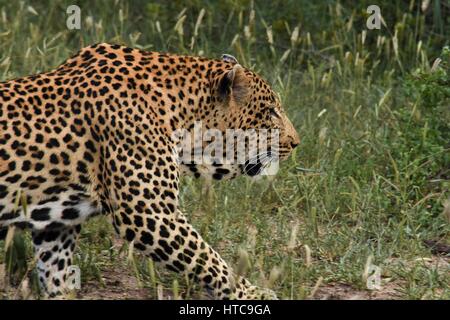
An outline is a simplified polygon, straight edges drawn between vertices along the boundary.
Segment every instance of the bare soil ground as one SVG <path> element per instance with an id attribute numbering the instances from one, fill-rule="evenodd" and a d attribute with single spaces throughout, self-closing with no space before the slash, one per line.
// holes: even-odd
<path id="1" fill-rule="evenodd" d="M 83 289 L 79 292 L 77 298 L 86 299 L 134 299 L 138 300 L 145 299 L 154 299 L 155 296 L 151 289 L 145 288 L 140 288 L 135 276 L 128 268 L 116 267 L 102 271 L 103 285 L 96 281 L 91 281 L 84 285 Z M 344 283 L 330 283 L 320 285 L 314 295 L 311 299 L 324 300 L 392 300 L 401 299 L 401 295 L 402 287 L 405 285 L 403 281 L 383 278 L 380 290 L 363 290 Z M 431 258 L 425 258 L 422 262 L 431 267 L 437 268 L 441 272 L 450 272 L 450 257 L 436 255 Z M 170 298 L 170 292 L 163 293 L 164 298 Z M 392 263 L 399 263 L 399 261 L 392 261 Z"/>
<path id="2" fill-rule="evenodd" d="M 114 268 L 102 271 L 102 283 L 92 280 L 87 282 L 77 294 L 77 299 L 89 300 L 93 299 L 108 300 L 125 300 L 123 299 L 140 300 L 155 299 L 150 290 L 146 288 L 141 288 L 135 276 L 127 268 L 114 266 Z"/>
<path id="3" fill-rule="evenodd" d="M 405 285 L 405 281 L 388 279 L 384 278 L 382 282 L 380 290 L 363 290 L 355 288 L 353 286 L 343 283 L 331 283 L 320 286 L 317 290 L 312 299 L 327 300 L 391 300 L 402 299 L 402 289 Z M 423 263 L 430 268 L 434 268 L 439 272 L 450 274 L 450 257 L 448 256 L 435 255 L 430 258 L 420 258 L 408 263 L 412 268 L 413 263 Z M 401 260 L 392 260 L 391 264 L 401 263 Z"/>
<path id="4" fill-rule="evenodd" d="M 164 289 L 157 295 L 153 289 L 142 287 L 131 269 L 124 264 L 116 264 L 113 266 L 105 266 L 101 271 L 101 281 L 97 280 L 90 280 L 83 284 L 81 290 L 77 291 L 75 295 L 67 298 L 71 299 L 94 300 L 141 300 L 156 299 L 158 295 L 161 299 L 171 299 L 172 295 L 170 291 Z M 321 284 L 310 299 L 321 300 L 394 300 L 402 298 L 402 288 L 406 284 L 401 280 L 394 280 L 387 278 L 383 278 L 380 290 L 367 290 L 359 289 L 345 283 L 327 283 Z M 28 281 L 24 281 L 19 287 L 15 287 L 7 286 L 4 276 L 4 264 L 0 264 L 0 295 L 9 299 L 35 299 L 28 287 Z M 440 272 L 450 273 L 450 257 L 446 256 L 436 255 L 429 258 L 421 259 L 420 263 L 424 263 L 431 268 L 435 268 Z M 393 259 L 392 264 L 401 263 L 399 260 L 395 261 Z"/>
<path id="5" fill-rule="evenodd" d="M 400 287 L 400 283 L 390 283 L 383 285 L 380 290 L 375 290 L 371 291 L 367 290 L 360 290 L 353 287 L 347 284 L 337 283 L 331 284 L 324 285 L 319 288 L 314 296 L 314 299 L 321 300 L 393 300 L 401 298 L 398 291 Z"/>

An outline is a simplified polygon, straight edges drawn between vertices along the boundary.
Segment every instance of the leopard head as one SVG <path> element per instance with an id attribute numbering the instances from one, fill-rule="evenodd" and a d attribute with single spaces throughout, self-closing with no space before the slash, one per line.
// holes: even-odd
<path id="1" fill-rule="evenodd" d="M 270 165 L 286 159 L 292 151 L 300 142 L 298 135 L 282 106 L 279 97 L 262 77 L 250 70 L 240 65 L 234 57 L 225 54 L 221 60 L 214 60 L 216 63 L 209 72 L 209 104 L 204 108 L 200 108 L 196 115 L 196 119 L 201 122 L 202 132 L 202 142 L 197 141 L 197 146 L 201 146 L 202 153 L 210 156 L 207 162 L 203 156 L 201 163 L 194 161 L 184 164 L 197 176 L 211 176 L 216 179 L 231 178 L 242 174 L 252 176 L 260 175 Z"/>

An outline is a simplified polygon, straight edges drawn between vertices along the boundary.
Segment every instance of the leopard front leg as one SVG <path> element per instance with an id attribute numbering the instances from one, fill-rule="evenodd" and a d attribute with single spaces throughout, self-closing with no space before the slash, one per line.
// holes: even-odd
<path id="1" fill-rule="evenodd" d="M 169 270 L 186 273 L 190 279 L 200 282 L 210 295 L 217 299 L 276 299 L 275 295 L 271 290 L 257 288 L 244 278 L 236 276 L 231 269 L 218 253 L 211 248 L 188 222 L 182 213 L 178 211 L 174 214 L 159 214 L 151 213 L 131 216 L 125 212 L 130 208 L 127 204 L 121 203 L 123 211 L 117 212 L 114 217 L 114 223 L 118 231 L 124 238 L 133 243 L 134 247 L 140 250 L 157 262 L 161 263 Z M 135 226 L 138 221 L 140 227 Z"/>
<path id="2" fill-rule="evenodd" d="M 127 151 L 120 148 L 114 150 L 108 146 L 104 147 L 110 150 L 104 153 L 111 155 L 108 161 L 110 167 L 116 170 L 103 170 L 104 185 L 108 189 L 106 193 L 111 203 L 113 223 L 115 230 L 124 238 L 155 261 L 161 263 L 169 269 L 173 271 L 186 273 L 190 279 L 200 282 L 215 299 L 255 299 L 274 298 L 273 294 L 266 290 L 260 290 L 252 285 L 246 280 L 235 276 L 232 270 L 216 251 L 211 248 L 188 222 L 184 215 L 178 210 L 179 168 L 168 137 L 153 138 L 154 142 L 149 146 L 145 143 L 138 145 Z M 146 139 L 134 139 L 129 136 L 129 140 L 142 141 Z"/>
<path id="3" fill-rule="evenodd" d="M 36 268 L 38 273 L 39 286 L 44 297 L 54 298 L 67 293 L 68 289 L 67 285 L 68 275 L 68 267 L 71 266 L 76 242 L 81 229 L 79 224 L 74 226 L 65 226 L 53 229 L 33 230 L 32 234 L 33 242 L 37 264 Z"/>

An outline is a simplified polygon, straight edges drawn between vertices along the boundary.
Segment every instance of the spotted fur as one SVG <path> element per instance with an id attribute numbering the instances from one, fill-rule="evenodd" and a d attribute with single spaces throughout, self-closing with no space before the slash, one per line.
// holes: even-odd
<path id="1" fill-rule="evenodd" d="M 179 128 L 192 129 L 195 121 L 202 120 L 205 127 L 221 130 L 228 128 L 276 128 L 281 130 L 279 153 L 283 160 L 299 142 L 297 134 L 281 107 L 278 99 L 268 84 L 253 72 L 240 66 L 235 59 L 228 55 L 222 60 L 212 60 L 204 58 L 143 51 L 118 45 L 97 44 L 85 48 L 53 71 L 0 83 L 0 234 L 12 225 L 31 229 L 35 248 L 40 285 L 46 296 L 57 296 L 66 292 L 67 269 L 71 264 L 76 240 L 85 219 L 97 214 L 109 215 L 117 233 L 155 261 L 160 262 L 170 270 L 186 273 L 189 278 L 201 283 L 214 298 L 230 298 L 249 299 L 274 297 L 270 291 L 252 286 L 246 279 L 236 276 L 231 269 L 187 221 L 178 206 L 179 180 L 181 173 L 227 180 L 241 174 L 257 175 L 260 167 L 242 165 L 178 163 L 173 151 L 174 145 L 171 134 Z M 14 206 L 18 191 L 27 201 L 26 210 Z"/>

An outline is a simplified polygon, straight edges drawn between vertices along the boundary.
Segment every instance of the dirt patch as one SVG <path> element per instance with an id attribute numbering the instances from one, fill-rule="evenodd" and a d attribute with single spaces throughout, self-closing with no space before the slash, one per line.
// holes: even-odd
<path id="1" fill-rule="evenodd" d="M 365 290 L 356 288 L 348 284 L 340 283 L 331 283 L 320 285 L 312 298 L 318 300 L 391 300 L 402 299 L 402 290 L 405 286 L 405 281 L 398 279 L 394 280 L 381 278 L 381 282 L 380 289 L 376 290 Z M 391 259 L 385 262 L 392 266 L 396 264 L 401 264 L 409 268 L 413 268 L 416 264 L 421 264 L 427 268 L 436 270 L 436 272 L 443 274 L 449 274 L 450 270 L 450 257 L 438 255 L 434 255 L 426 258 L 417 258 L 411 261 L 404 261 L 400 259 Z"/>
<path id="2" fill-rule="evenodd" d="M 129 269 L 121 266 L 114 266 L 116 267 L 106 270 L 102 270 L 102 281 L 92 280 L 88 281 L 82 285 L 82 289 L 77 292 L 76 299 L 89 300 L 95 299 L 98 300 L 146 300 L 155 298 L 151 293 L 150 289 L 142 288 L 139 283 L 134 274 L 130 273 Z"/>
<path id="3" fill-rule="evenodd" d="M 101 280 L 89 280 L 82 284 L 82 288 L 73 295 L 65 298 L 69 299 L 95 300 L 140 300 L 163 299 L 173 299 L 173 294 L 165 288 L 160 290 L 142 287 L 131 268 L 125 263 L 115 263 L 117 264 L 104 266 L 101 270 Z M 389 278 L 381 278 L 381 288 L 377 290 L 367 290 L 355 287 L 345 283 L 326 283 L 320 284 L 314 294 L 310 299 L 319 300 L 391 300 L 402 299 L 402 290 L 405 286 L 405 280 Z M 392 266 L 398 264 L 407 265 L 410 269 L 415 265 L 420 264 L 430 269 L 434 269 L 438 272 L 448 274 L 450 270 L 450 258 L 446 256 L 439 256 L 435 255 L 428 258 L 417 258 L 410 261 L 406 261 L 399 259 L 391 259 L 385 262 Z M 36 299 L 31 292 L 26 281 L 17 287 L 11 287 L 6 285 L 5 280 L 4 265 L 0 263 L 0 298 L 13 299 Z M 191 298 L 200 299 L 207 298 L 196 292 Z"/>
<path id="4" fill-rule="evenodd" d="M 392 283 L 383 284 L 380 290 L 363 290 L 357 289 L 347 284 L 335 283 L 327 284 L 320 287 L 317 291 L 313 298 L 313 299 L 318 300 L 391 300 L 400 299 L 400 293 L 397 291 L 400 287 L 400 283 L 396 283 L 392 282 Z"/>

